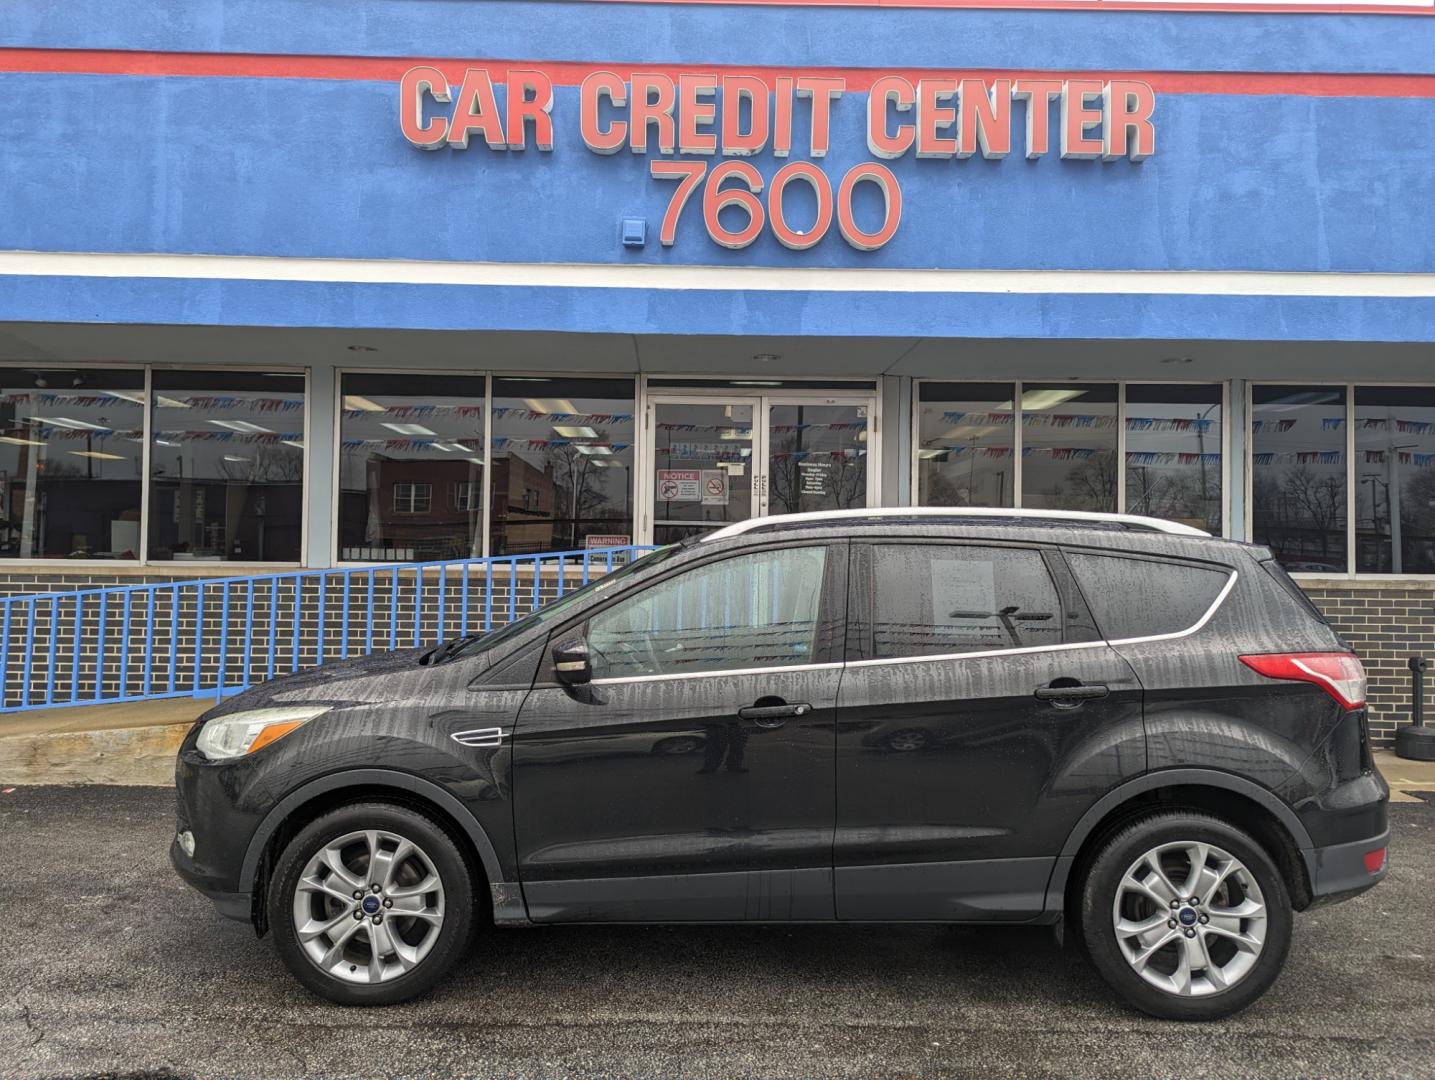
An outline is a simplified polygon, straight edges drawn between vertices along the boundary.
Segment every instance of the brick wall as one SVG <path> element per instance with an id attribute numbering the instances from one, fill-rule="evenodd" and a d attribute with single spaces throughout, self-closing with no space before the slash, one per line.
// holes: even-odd
<path id="1" fill-rule="evenodd" d="M 1372 739 L 1376 746 L 1389 746 L 1393 741 L 1395 724 L 1407 722 L 1410 706 L 1410 675 L 1406 661 L 1415 654 L 1435 657 L 1435 584 L 1395 579 L 1387 582 L 1365 581 L 1355 583 L 1326 580 L 1307 580 L 1300 583 L 1319 609 L 1356 651 L 1366 667 L 1369 682 L 1367 694 Z"/>

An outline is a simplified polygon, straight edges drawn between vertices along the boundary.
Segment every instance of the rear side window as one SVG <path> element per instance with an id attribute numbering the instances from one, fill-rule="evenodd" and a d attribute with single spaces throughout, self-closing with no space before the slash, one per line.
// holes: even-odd
<path id="1" fill-rule="evenodd" d="M 1313 618 L 1324 625 L 1329 625 L 1323 614 L 1287 572 L 1274 558 L 1261 561 L 1261 565 L 1272 579 Z"/>
<path id="2" fill-rule="evenodd" d="M 1035 550 L 932 544 L 892 544 L 872 547 L 872 643 L 875 660 L 997 650 L 1061 643 L 1062 636 L 1061 607 L 1056 589 L 1040 554 Z"/>
<path id="3" fill-rule="evenodd" d="M 1230 578 L 1230 572 L 1181 562 L 1137 559 L 1117 556 L 1067 553 L 1068 562 L 1103 635 L 1113 641 L 1178 633 L 1190 629 L 1207 613 Z"/>

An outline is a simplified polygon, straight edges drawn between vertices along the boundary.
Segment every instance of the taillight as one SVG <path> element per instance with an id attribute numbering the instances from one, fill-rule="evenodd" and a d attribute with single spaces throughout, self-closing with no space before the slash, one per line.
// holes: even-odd
<path id="1" fill-rule="evenodd" d="M 1281 653 L 1242 655 L 1239 660 L 1255 671 L 1270 678 L 1311 682 L 1322 687 L 1345 709 L 1354 710 L 1365 705 L 1366 675 L 1360 660 L 1354 654 L 1343 652 L 1313 652 L 1308 653 Z"/>

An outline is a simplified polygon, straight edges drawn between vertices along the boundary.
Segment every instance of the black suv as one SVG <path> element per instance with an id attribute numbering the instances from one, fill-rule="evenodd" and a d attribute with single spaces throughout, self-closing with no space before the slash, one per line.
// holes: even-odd
<path id="1" fill-rule="evenodd" d="M 1056 513 L 888 510 L 757 519 L 658 551 L 501 630 L 430 649 L 387 653 L 279 679 L 226 701 L 202 717 L 179 751 L 176 869 L 227 915 L 273 931 L 281 956 L 305 986 L 340 1003 L 393 1003 L 428 989 L 464 953 L 479 925 L 828 921 L 1049 924 L 1082 942 L 1106 980 L 1135 1007 L 1165 1018 L 1212 1019 L 1246 1006 L 1276 979 L 1291 940 L 1293 912 L 1363 892 L 1386 874 L 1387 788 L 1369 759 L 1362 665 L 1265 550 L 1152 519 Z"/>

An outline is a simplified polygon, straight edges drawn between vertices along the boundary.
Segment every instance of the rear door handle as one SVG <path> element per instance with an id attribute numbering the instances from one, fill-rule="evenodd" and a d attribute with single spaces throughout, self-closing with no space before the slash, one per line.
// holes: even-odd
<path id="1" fill-rule="evenodd" d="M 1060 686 L 1038 687 L 1033 694 L 1038 700 L 1049 701 L 1059 706 L 1070 707 L 1077 705 L 1086 700 L 1103 698 L 1109 695 L 1110 691 L 1106 685 L 1094 684 L 1090 685 Z"/>
<path id="2" fill-rule="evenodd" d="M 812 709 L 808 703 L 793 703 L 789 704 L 766 706 L 751 706 L 740 708 L 737 715 L 742 719 L 754 721 L 758 726 L 766 728 L 779 728 L 790 718 L 803 716 Z"/>

